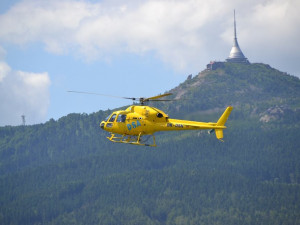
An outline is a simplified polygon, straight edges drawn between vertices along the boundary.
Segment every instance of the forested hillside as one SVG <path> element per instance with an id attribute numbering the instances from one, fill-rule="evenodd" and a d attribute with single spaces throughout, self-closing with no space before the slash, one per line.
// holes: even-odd
<path id="1" fill-rule="evenodd" d="M 106 139 L 107 134 L 98 125 L 112 111 L 101 111 L 91 114 L 70 114 L 56 121 L 52 120 L 42 124 L 32 126 L 0 127 L 0 224 L 240 224 L 300 224 L 300 80 L 263 64 L 252 64 L 248 65 L 225 63 L 224 67 L 211 71 L 204 71 L 170 91 L 177 101 L 154 105 L 166 112 L 172 118 L 206 121 L 216 121 L 228 105 L 234 106 L 224 133 L 224 143 L 217 140 L 214 135 L 210 135 L 205 131 L 196 131 L 161 133 L 156 134 L 158 147 L 154 148 L 113 143 Z"/>

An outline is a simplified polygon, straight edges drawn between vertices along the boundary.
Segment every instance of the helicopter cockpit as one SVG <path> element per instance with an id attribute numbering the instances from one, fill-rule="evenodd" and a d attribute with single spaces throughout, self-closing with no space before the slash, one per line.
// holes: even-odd
<path id="1" fill-rule="evenodd" d="M 104 121 L 101 122 L 100 126 L 103 130 L 105 125 L 105 124 L 109 124 L 109 127 L 112 127 L 112 123 L 116 122 L 121 123 L 125 123 L 126 119 L 126 114 L 122 113 L 123 112 L 117 113 L 113 112 L 115 113 L 113 113 L 106 117 Z"/>

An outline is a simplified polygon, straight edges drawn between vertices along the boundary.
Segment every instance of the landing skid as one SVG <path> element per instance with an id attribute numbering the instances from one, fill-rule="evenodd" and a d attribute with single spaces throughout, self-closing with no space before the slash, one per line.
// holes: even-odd
<path id="1" fill-rule="evenodd" d="M 140 132 L 140 134 L 136 136 L 135 134 L 134 136 L 128 135 L 122 135 L 120 136 L 116 134 L 112 133 L 111 137 L 107 137 L 108 139 L 109 140 L 113 142 L 120 143 L 130 144 L 144 146 L 156 147 L 157 146 L 155 140 L 155 136 L 153 134 L 151 135 L 153 139 L 153 143 L 151 144 L 145 143 L 149 138 L 145 140 L 142 140 L 141 136 L 142 136 Z"/>

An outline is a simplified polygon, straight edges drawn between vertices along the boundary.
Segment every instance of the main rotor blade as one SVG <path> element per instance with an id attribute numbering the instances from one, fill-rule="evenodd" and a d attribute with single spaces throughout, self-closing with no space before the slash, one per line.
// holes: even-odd
<path id="1" fill-rule="evenodd" d="M 173 101 L 175 100 L 170 100 L 168 99 L 164 100 L 160 99 L 150 99 L 146 101 Z"/>
<path id="2" fill-rule="evenodd" d="M 103 94 L 92 92 L 75 91 L 70 90 L 66 92 L 68 92 L 82 94 L 96 95 L 110 97 L 118 98 L 123 99 L 127 99 L 135 101 L 139 101 L 141 105 L 142 104 L 145 102 L 152 101 L 173 101 L 171 100 L 158 100 L 158 98 L 161 98 L 167 96 L 172 95 L 172 93 L 169 93 L 156 96 L 147 98 L 145 98 L 125 97 L 116 96 Z"/>
<path id="3" fill-rule="evenodd" d="M 91 92 L 74 91 L 66 91 L 68 92 L 82 94 L 96 95 L 110 97 L 125 99 L 128 99 L 135 100 L 135 98 L 130 98 L 117 96 L 102 94 Z"/>
<path id="4" fill-rule="evenodd" d="M 152 97 L 146 98 L 144 99 L 145 101 L 150 100 L 152 100 L 160 98 L 167 96 L 172 95 L 172 93 L 168 93 L 164 94 Z"/>

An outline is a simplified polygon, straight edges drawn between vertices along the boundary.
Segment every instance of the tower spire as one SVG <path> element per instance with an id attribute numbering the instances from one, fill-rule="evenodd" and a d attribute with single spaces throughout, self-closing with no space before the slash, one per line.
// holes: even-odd
<path id="1" fill-rule="evenodd" d="M 230 52 L 230 54 L 228 58 L 226 60 L 227 62 L 244 63 L 249 63 L 248 59 L 245 57 L 240 48 L 237 39 L 236 24 L 235 9 L 234 11 L 234 33 L 233 46 Z"/>

